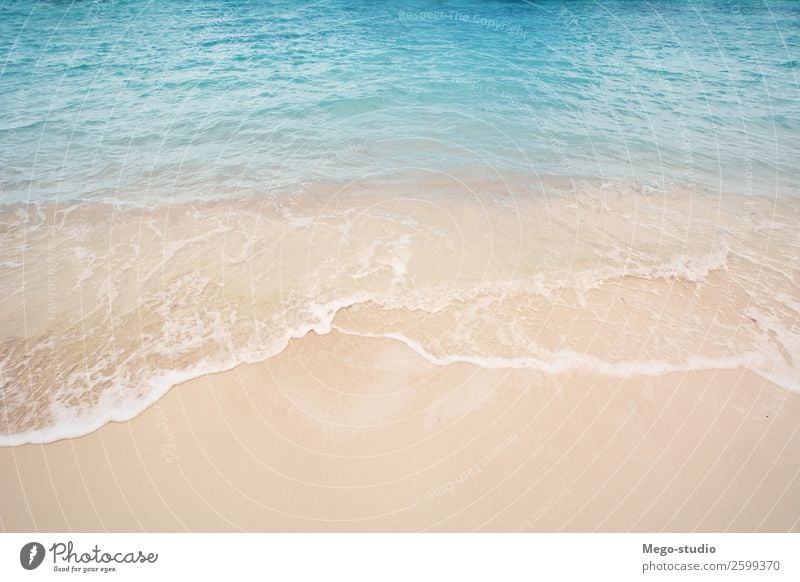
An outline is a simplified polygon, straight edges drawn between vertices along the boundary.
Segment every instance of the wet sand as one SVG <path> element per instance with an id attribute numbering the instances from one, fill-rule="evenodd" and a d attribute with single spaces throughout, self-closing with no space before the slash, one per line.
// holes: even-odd
<path id="1" fill-rule="evenodd" d="M 530 369 L 484 369 L 463 362 L 437 367 L 395 339 L 354 337 L 334 331 L 326 335 L 309 334 L 272 359 L 180 384 L 133 421 L 109 424 L 87 436 L 47 444 L 0 448 L 0 526 L 5 531 L 478 531 L 800 531 L 800 396 L 744 370 L 682 372 L 652 377 L 609 378 L 595 373 L 544 374 Z"/>
<path id="2" fill-rule="evenodd" d="M 368 337 L 400 338 L 433 364 L 470 363 L 484 368 L 529 369 L 558 375 L 580 370 L 591 378 L 745 369 L 783 388 L 800 393 L 800 304 L 798 297 L 800 241 L 792 225 L 800 224 L 800 207 L 794 199 L 775 200 L 680 189 L 650 191 L 635 183 L 485 175 L 467 171 L 455 177 L 415 175 L 388 183 L 324 184 L 288 198 L 262 197 L 131 207 L 94 203 L 4 206 L 0 213 L 0 294 L 8 299 L 0 304 L 0 445 L 43 443 L 86 435 L 110 421 L 130 421 L 180 383 L 276 356 L 294 339 L 338 329 Z M 368 353 L 361 360 L 380 361 Z"/>

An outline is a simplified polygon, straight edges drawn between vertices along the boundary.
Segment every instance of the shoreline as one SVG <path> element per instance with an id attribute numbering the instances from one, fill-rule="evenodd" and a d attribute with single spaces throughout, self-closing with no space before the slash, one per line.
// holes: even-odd
<path id="1" fill-rule="evenodd" d="M 415 185 L 397 184 L 391 188 L 360 183 L 346 189 L 306 192 L 284 200 L 241 199 L 126 211 L 92 203 L 59 211 L 56 207 L 0 212 L 5 260 L 0 266 L 0 292 L 13 299 L 0 306 L 0 367 L 4 399 L 2 443 L 47 442 L 91 432 L 106 422 L 129 420 L 181 382 L 274 357 L 296 338 L 337 329 L 355 335 L 398 339 L 435 364 L 469 363 L 488 368 L 527 368 L 552 373 L 590 371 L 608 376 L 655 375 L 699 369 L 746 368 L 787 389 L 800 390 L 800 344 L 795 323 L 799 311 L 793 279 L 800 271 L 793 257 L 797 239 L 789 225 L 800 218 L 800 207 L 792 200 L 771 201 L 678 192 L 644 194 L 622 184 L 584 183 L 578 191 L 564 191 L 567 181 L 552 181 L 544 191 L 520 176 L 499 182 L 474 173 L 453 184 L 443 175 Z"/>
<path id="2" fill-rule="evenodd" d="M 442 358 L 428 352 L 419 344 L 400 334 L 375 335 L 345 330 L 335 325 L 321 333 L 313 329 L 301 336 L 288 338 L 285 346 L 272 355 L 256 361 L 242 361 L 207 372 L 193 371 L 177 375 L 184 378 L 172 382 L 162 392 L 151 392 L 152 399 L 139 411 L 126 418 L 108 418 L 100 420 L 72 436 L 59 436 L 50 440 L 39 431 L 10 435 L 0 435 L 7 442 L 0 442 L 0 448 L 46 445 L 83 438 L 97 432 L 109 424 L 123 424 L 131 422 L 155 406 L 172 391 L 209 377 L 228 374 L 243 366 L 268 367 L 270 360 L 278 357 L 296 341 L 302 341 L 309 336 L 321 337 L 331 333 L 355 338 L 380 340 L 400 343 L 431 366 L 441 367 L 467 365 L 478 369 L 510 372 L 517 370 L 553 377 L 575 374 L 585 376 L 597 376 L 609 380 L 623 381 L 628 380 L 646 382 L 666 376 L 697 373 L 738 372 L 752 374 L 761 382 L 769 383 L 776 389 L 798 394 L 798 390 L 782 385 L 750 368 L 738 359 L 702 362 L 696 361 L 672 368 L 646 362 L 621 362 L 613 366 L 601 363 L 582 363 L 577 354 L 570 354 L 577 362 L 550 365 L 524 357 L 507 359 L 488 359 L 471 356 L 450 356 Z M 350 355 L 342 360 L 353 366 L 387 372 L 391 370 L 395 364 L 387 362 L 356 363 Z M 57 432 L 64 429 L 59 427 L 53 427 Z"/>
<path id="3" fill-rule="evenodd" d="M 707 183 L 666 178 L 661 183 L 628 176 L 600 176 L 588 174 L 528 173 L 521 170 L 490 168 L 458 167 L 445 169 L 427 169 L 413 173 L 409 172 L 384 174 L 376 172 L 348 181 L 319 181 L 278 186 L 267 183 L 262 191 L 251 185 L 233 186 L 229 185 L 203 193 L 202 197 L 163 197 L 156 193 L 149 192 L 143 197 L 139 193 L 147 187 L 138 186 L 122 191 L 115 191 L 113 196 L 98 196 L 86 198 L 61 198 L 38 200 L 30 199 L 0 202 L 0 213 L 32 208 L 46 211 L 49 220 L 59 213 L 67 214 L 84 206 L 113 209 L 120 212 L 156 210 L 160 207 L 206 207 L 213 208 L 239 204 L 266 207 L 307 194 L 310 198 L 312 206 L 321 195 L 334 198 L 338 195 L 362 191 L 401 193 L 409 194 L 416 187 L 445 186 L 438 194 L 444 194 L 455 185 L 463 187 L 468 192 L 478 186 L 491 189 L 495 193 L 503 192 L 512 197 L 519 195 L 518 190 L 524 190 L 525 196 L 533 192 L 544 199 L 585 194 L 585 190 L 604 189 L 645 198 L 655 198 L 679 193 L 695 195 L 700 200 L 732 197 L 737 200 L 763 204 L 777 204 L 799 200 L 798 192 L 778 193 L 773 189 L 758 191 L 738 191 Z M 438 192 L 427 192 L 434 197 Z"/>

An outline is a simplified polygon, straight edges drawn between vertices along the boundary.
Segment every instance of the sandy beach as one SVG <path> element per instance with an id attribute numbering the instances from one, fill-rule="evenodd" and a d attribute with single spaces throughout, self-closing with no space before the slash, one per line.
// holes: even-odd
<path id="1" fill-rule="evenodd" d="M 732 531 L 798 531 L 800 527 L 800 397 L 742 370 L 679 373 L 622 380 L 578 373 L 546 376 L 533 370 L 491 370 L 460 363 L 436 367 L 400 342 L 383 338 L 360 338 L 335 332 L 322 336 L 311 333 L 271 360 L 196 379 L 177 387 L 133 421 L 109 424 L 85 437 L 53 443 L 0 448 L 3 531 Z"/>
<path id="2" fill-rule="evenodd" d="M 437 577 L 415 553 L 391 542 L 392 558 L 431 578 L 503 578 L 502 572 L 559 580 L 574 565 L 591 572 L 573 579 L 622 579 L 639 572 L 769 572 L 800 581 L 782 545 L 800 531 L 800 105 L 797 79 L 800 2 L 604 2 L 352 2 L 125 1 L 38 2 L 4 1 L 0 37 L 7 40 L 0 72 L 0 530 L 9 534 L 13 570 L 97 573 L 110 564 L 59 547 L 105 532 L 390 532 L 641 533 L 629 536 L 584 536 L 573 548 L 567 536 L 425 536 L 523 541 L 559 538 L 563 555 L 540 545 L 522 550 L 523 569 L 496 553 L 459 546 L 456 560 L 431 552 L 447 575 Z M 274 578 L 304 578 L 296 564 L 335 568 L 304 545 L 298 560 L 273 547 L 292 575 L 285 576 L 260 549 L 227 549 L 249 535 L 226 539 L 198 569 L 217 561 L 231 580 L 245 565 Z M 333 550 L 349 582 L 356 564 L 372 577 L 386 562 L 357 541 L 354 560 Z M 135 579 L 192 577 L 165 544 L 162 570 L 127 570 Z M 631 542 L 612 573 L 595 573 L 604 537 Z M 723 532 L 783 534 L 777 545 L 761 534 L 752 554 Z M 193 560 L 209 536 L 190 536 Z M 490 567 L 472 568 L 473 554 Z"/>

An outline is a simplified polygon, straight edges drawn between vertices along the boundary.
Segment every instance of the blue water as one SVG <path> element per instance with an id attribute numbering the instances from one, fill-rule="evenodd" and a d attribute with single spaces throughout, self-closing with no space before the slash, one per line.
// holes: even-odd
<path id="1" fill-rule="evenodd" d="M 664 187 L 672 182 L 753 194 L 800 194 L 800 90 L 800 1 L 781 1 L 476 1 L 222 1 L 135 0 L 53 1 L 3 0 L 0 4 L 0 180 L 3 202 L 118 198 L 147 201 L 295 190 L 308 183 L 391 178 L 421 169 L 451 170 L 488 167 L 524 173 L 633 178 Z"/>

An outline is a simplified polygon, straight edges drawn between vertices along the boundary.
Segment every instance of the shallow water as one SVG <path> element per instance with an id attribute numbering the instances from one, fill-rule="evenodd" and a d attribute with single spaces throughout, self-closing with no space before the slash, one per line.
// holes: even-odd
<path id="1" fill-rule="evenodd" d="M 797 135 L 800 105 L 796 75 L 800 6 L 795 2 L 738 3 L 411 2 L 398 9 L 391 3 L 100 2 L 40 3 L 3 2 L 2 37 L 10 39 L 0 77 L 2 155 L 0 229 L 0 381 L 3 401 L 0 444 L 49 441 L 90 432 L 110 420 L 131 419 L 178 382 L 278 354 L 292 338 L 331 331 L 397 339 L 439 366 L 464 360 L 484 367 L 533 368 L 552 375 L 577 370 L 606 376 L 659 375 L 675 371 L 746 368 L 787 389 L 800 389 L 800 169 Z"/>
<path id="2" fill-rule="evenodd" d="M 69 206 L 10 207 L 0 215 L 4 254 L 0 292 L 7 298 L 0 312 L 5 431 L 3 442 L 10 444 L 84 434 L 111 420 L 130 419 L 179 381 L 274 356 L 294 337 L 331 331 L 401 340 L 436 365 L 465 361 L 485 367 L 530 368 L 553 374 L 576 370 L 609 376 L 660 375 L 676 371 L 746 368 L 787 389 L 800 390 L 799 236 L 800 208 L 795 201 L 678 191 L 644 193 L 640 186 L 553 178 L 534 183 L 522 176 L 462 175 L 413 177 L 421 187 L 411 196 L 407 180 L 306 190 L 301 195 L 125 208 L 91 202 Z"/>

